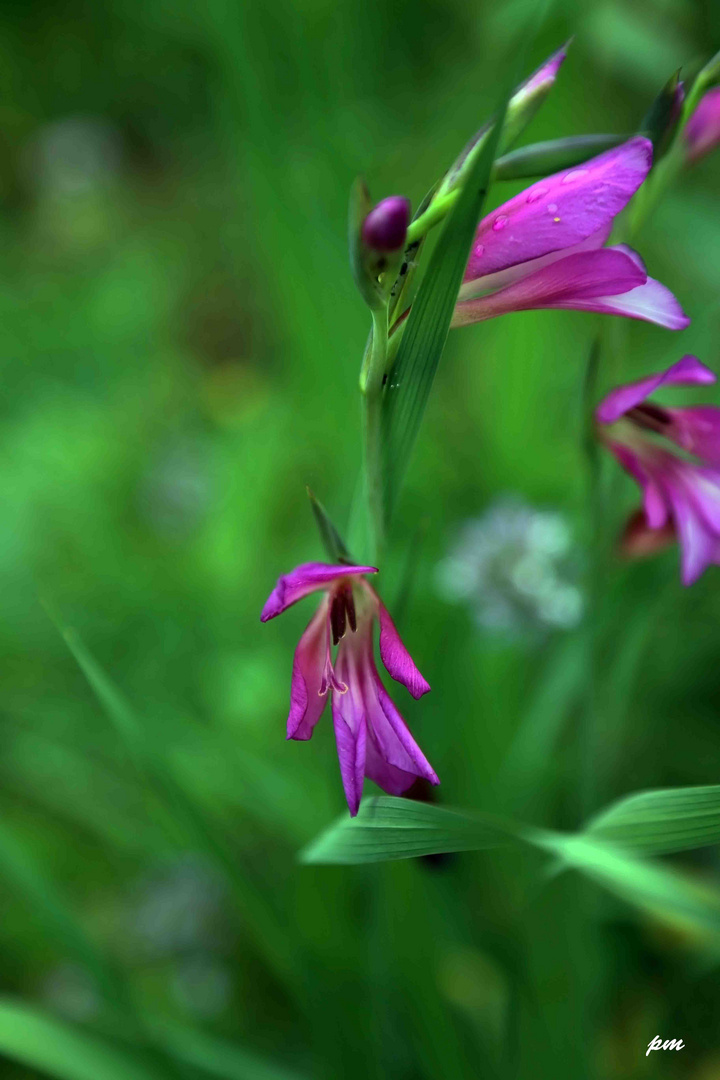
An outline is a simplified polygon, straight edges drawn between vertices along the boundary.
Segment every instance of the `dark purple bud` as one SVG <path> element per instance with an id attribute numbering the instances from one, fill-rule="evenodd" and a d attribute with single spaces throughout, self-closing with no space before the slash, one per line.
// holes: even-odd
<path id="1" fill-rule="evenodd" d="M 410 200 L 401 196 L 391 196 L 378 203 L 365 219 L 362 228 L 362 239 L 366 247 L 379 251 L 393 252 L 401 249 L 405 241 L 410 217 Z"/>

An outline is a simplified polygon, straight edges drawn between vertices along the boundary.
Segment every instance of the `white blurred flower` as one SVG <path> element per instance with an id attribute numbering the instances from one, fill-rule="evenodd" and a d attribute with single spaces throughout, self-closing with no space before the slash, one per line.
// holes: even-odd
<path id="1" fill-rule="evenodd" d="M 583 612 L 583 597 L 576 583 L 572 536 L 565 518 L 557 511 L 537 509 L 512 496 L 505 496 L 496 501 L 481 517 L 467 521 L 462 525 L 448 554 L 438 565 L 436 579 L 439 592 L 450 602 L 466 602 L 472 609 L 476 622 L 485 629 L 515 637 L 555 629 L 570 629 L 579 623 Z"/>

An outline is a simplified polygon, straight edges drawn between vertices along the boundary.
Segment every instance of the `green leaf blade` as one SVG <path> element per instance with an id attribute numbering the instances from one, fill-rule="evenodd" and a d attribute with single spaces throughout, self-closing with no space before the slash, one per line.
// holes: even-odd
<path id="1" fill-rule="evenodd" d="M 26 1004 L 6 998 L 0 1001 L 0 1054 L 59 1080 L 166 1080 L 168 1073 L 157 1071 L 143 1061 L 141 1057 L 124 1048 L 120 1048 L 94 1034 L 69 1024 Z"/>
<path id="2" fill-rule="evenodd" d="M 393 797 L 378 797 L 363 801 L 358 817 L 342 817 L 299 854 L 300 861 L 307 864 L 361 864 L 419 857 L 424 855 L 483 849 L 498 846 L 513 839 L 517 832 L 512 825 L 483 816 Z"/>
<path id="3" fill-rule="evenodd" d="M 388 377 L 382 402 L 383 490 L 386 522 L 391 518 L 445 344 L 476 227 L 490 186 L 492 169 L 498 149 L 512 89 L 522 60 L 520 55 L 497 111 L 496 119 L 468 173 L 457 201 L 451 211 L 432 255 L 411 310 L 395 360 Z"/>
<path id="4" fill-rule="evenodd" d="M 634 851 L 647 854 L 664 854 L 692 849 L 720 843 L 720 784 L 711 786 L 652 790 L 631 795 L 613 804 L 592 819 L 586 829 L 587 834 L 599 840 L 605 840 Z"/>

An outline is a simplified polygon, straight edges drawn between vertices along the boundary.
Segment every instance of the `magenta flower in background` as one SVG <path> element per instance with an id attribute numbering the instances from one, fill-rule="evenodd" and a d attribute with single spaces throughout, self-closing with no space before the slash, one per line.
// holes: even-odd
<path id="1" fill-rule="evenodd" d="M 716 382 L 716 375 L 693 356 L 686 356 L 665 371 L 615 389 L 607 395 L 596 411 L 601 439 L 643 490 L 642 519 L 635 514 L 626 530 L 625 545 L 630 554 L 654 551 L 673 535 L 679 538 L 682 551 L 682 580 L 685 585 L 691 585 L 709 564 L 720 564 L 720 408 L 709 405 L 686 407 L 667 407 L 648 402 L 647 398 L 656 390 L 665 385 L 707 385 Z"/>
<path id="2" fill-rule="evenodd" d="M 604 247 L 616 217 L 645 180 L 652 162 L 652 143 L 640 135 L 588 161 L 585 165 L 542 179 L 485 217 L 478 226 L 452 323 L 457 328 L 514 311 L 551 308 L 564 308 L 614 314 L 652 322 L 669 329 L 683 329 L 690 322 L 670 290 L 649 276 L 639 255 L 624 245 Z"/>
<path id="3" fill-rule="evenodd" d="M 684 135 L 687 147 L 688 158 L 691 162 L 695 162 L 720 144 L 720 86 L 706 93 L 688 121 L 684 131 Z"/>
<path id="4" fill-rule="evenodd" d="M 351 816 L 357 815 L 366 776 L 391 795 L 406 791 L 419 776 L 437 785 L 439 781 L 383 686 L 375 664 L 373 652 L 373 628 L 376 618 L 380 627 L 380 653 L 385 669 L 417 699 L 430 689 L 406 649 L 385 606 L 363 575 L 377 573 L 374 567 L 306 563 L 280 578 L 260 614 L 265 623 L 311 592 L 325 591 L 320 606 L 300 638 L 294 657 L 287 739 L 309 740 L 331 692 L 333 719 L 342 780 Z M 332 646 L 337 646 L 336 659 L 332 660 Z"/>

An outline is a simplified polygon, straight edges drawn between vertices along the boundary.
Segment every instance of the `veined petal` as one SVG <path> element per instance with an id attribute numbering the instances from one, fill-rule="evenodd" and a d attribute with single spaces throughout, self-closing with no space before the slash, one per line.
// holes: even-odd
<path id="1" fill-rule="evenodd" d="M 597 298 L 633 290 L 647 280 L 646 273 L 624 252 L 614 247 L 571 254 L 550 263 L 499 291 L 476 299 L 459 303 L 456 307 L 452 323 L 453 327 L 467 325 L 514 311 L 559 307 L 588 307 Z"/>
<path id="2" fill-rule="evenodd" d="M 477 230 L 464 279 L 468 281 L 574 245 L 606 226 L 625 206 L 647 176 L 652 160 L 652 143 L 642 136 L 635 136 L 622 145 L 597 156 L 581 167 L 570 169 L 541 180 L 507 202 L 482 220 Z"/>
<path id="3" fill-rule="evenodd" d="M 327 587 L 334 581 L 343 577 L 377 573 L 377 568 L 372 567 L 312 562 L 300 565 L 287 574 L 280 577 L 264 606 L 261 616 L 262 623 L 275 617 L 308 594 Z"/>
<path id="4" fill-rule="evenodd" d="M 362 797 L 364 783 L 367 735 L 365 721 L 362 714 L 355 717 L 353 721 L 355 726 L 353 731 L 348 718 L 349 706 L 345 698 L 334 693 L 332 705 L 334 728 L 341 776 L 346 799 L 351 816 L 356 816 Z"/>
<path id="5" fill-rule="evenodd" d="M 418 699 L 432 688 L 419 671 L 403 642 L 387 609 L 372 588 L 368 586 L 375 599 L 380 627 L 380 638 L 379 645 L 382 662 L 392 678 L 406 686 L 413 697 Z"/>
<path id="6" fill-rule="evenodd" d="M 642 403 L 649 395 L 664 385 L 674 385 L 713 384 L 716 380 L 716 375 L 693 355 L 686 355 L 665 371 L 614 389 L 605 397 L 596 410 L 595 416 L 600 423 L 609 424 L 614 422 L 631 409 Z"/>
<path id="7" fill-rule="evenodd" d="M 365 769 L 367 731 L 366 711 L 361 674 L 360 659 L 361 655 L 372 649 L 372 637 L 358 629 L 358 635 L 342 640 L 338 653 L 336 668 L 337 674 L 347 687 L 347 692 L 343 694 L 333 691 L 332 700 L 332 711 L 338 756 L 343 787 L 351 816 L 356 816 L 362 797 Z"/>
<path id="8" fill-rule="evenodd" d="M 326 704 L 327 694 L 320 694 L 328 644 L 327 603 L 323 602 L 301 637 L 294 655 L 291 689 L 291 705 L 287 725 L 287 739 L 306 740 L 310 738 Z"/>

